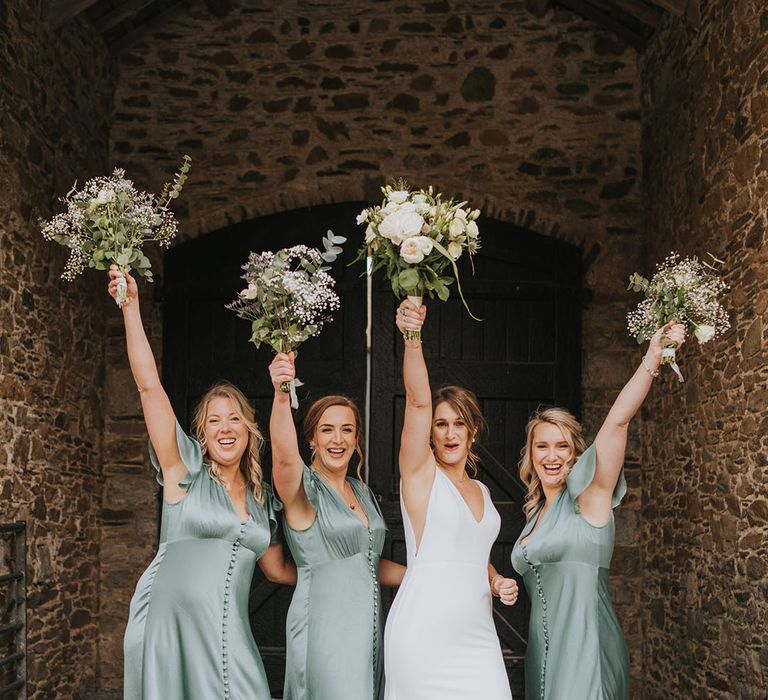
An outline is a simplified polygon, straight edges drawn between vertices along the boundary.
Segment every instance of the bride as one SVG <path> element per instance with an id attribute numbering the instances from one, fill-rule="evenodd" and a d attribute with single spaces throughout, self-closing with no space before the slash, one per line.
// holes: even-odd
<path id="1" fill-rule="evenodd" d="M 487 700 L 511 700 L 511 693 L 492 614 L 492 595 L 499 596 L 505 605 L 514 605 L 518 594 L 516 581 L 502 577 L 489 563 L 490 549 L 500 529 L 500 518 L 485 486 L 468 475 L 467 466 L 475 473 L 477 458 L 472 446 L 485 422 L 473 392 L 460 387 L 443 387 L 432 397 L 420 340 L 405 340 L 403 372 L 406 392 L 406 403 L 399 458 L 401 481 L 401 507 L 405 528 L 408 568 L 389 615 L 385 631 L 385 700 L 465 700 L 472 697 Z M 406 300 L 399 306 L 396 322 L 400 332 L 421 327 L 427 311 Z"/>

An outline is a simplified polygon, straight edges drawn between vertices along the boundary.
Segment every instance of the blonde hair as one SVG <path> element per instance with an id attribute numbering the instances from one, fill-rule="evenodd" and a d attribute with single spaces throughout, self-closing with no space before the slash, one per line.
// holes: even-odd
<path id="1" fill-rule="evenodd" d="M 586 442 L 581 432 L 581 425 L 573 415 L 566 409 L 558 407 L 553 407 L 537 411 L 531 417 L 526 426 L 526 441 L 521 453 L 519 464 L 520 478 L 527 488 L 527 493 L 523 510 L 527 521 L 531 519 L 544 496 L 543 488 L 534 467 L 531 455 L 532 451 L 534 431 L 540 424 L 550 424 L 559 428 L 565 441 L 570 446 L 572 454 L 572 461 L 566 472 L 566 476 L 577 459 L 586 450 Z"/>
<path id="2" fill-rule="evenodd" d="M 204 428 L 209 402 L 217 398 L 230 399 L 234 411 L 246 427 L 249 435 L 247 447 L 240 460 L 240 469 L 259 504 L 264 505 L 263 472 L 260 462 L 260 454 L 264 441 L 255 418 L 255 413 L 242 391 L 228 382 L 222 382 L 211 387 L 198 403 L 194 413 L 192 428 L 195 437 L 201 445 L 204 462 L 212 477 L 221 484 L 221 470 L 219 465 L 212 461 L 205 461 L 208 455 Z"/>
<path id="3" fill-rule="evenodd" d="M 311 444 L 323 413 L 329 408 L 336 406 L 340 406 L 348 408 L 352 411 L 355 422 L 355 451 L 358 456 L 359 461 L 356 472 L 359 480 L 363 482 L 364 455 L 360 441 L 362 433 L 362 419 L 359 409 L 353 400 L 343 395 L 329 395 L 316 400 L 309 407 L 303 421 L 303 429 L 305 440 Z"/>
<path id="4" fill-rule="evenodd" d="M 474 442 L 479 436 L 481 432 L 487 430 L 487 423 L 483 415 L 476 395 L 470 390 L 463 387 L 450 385 L 442 387 L 434 392 L 432 402 L 433 416 L 437 406 L 441 403 L 447 403 L 461 418 L 468 427 L 470 440 L 467 463 L 475 477 L 478 471 L 479 456 L 474 450 L 473 446 Z"/>

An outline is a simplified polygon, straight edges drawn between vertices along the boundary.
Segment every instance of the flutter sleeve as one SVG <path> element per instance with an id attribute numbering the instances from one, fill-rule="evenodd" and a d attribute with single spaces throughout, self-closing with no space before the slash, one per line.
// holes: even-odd
<path id="1" fill-rule="evenodd" d="M 319 482 L 320 477 L 311 468 L 304 464 L 303 471 L 303 487 L 308 500 L 315 510 L 318 510 L 319 498 L 319 494 L 318 492 L 320 487 Z"/>
<path id="2" fill-rule="evenodd" d="M 596 448 L 593 442 L 577 460 L 566 479 L 566 484 L 569 495 L 577 511 L 579 513 L 578 498 L 593 481 L 596 469 Z M 627 489 L 623 466 L 617 483 L 613 491 L 611 504 L 613 509 L 618 506 L 626 493 Z"/>
<path id="3" fill-rule="evenodd" d="M 264 482 L 263 486 L 264 502 L 264 508 L 268 518 L 270 530 L 270 544 L 281 544 L 283 541 L 282 527 L 283 511 L 283 505 L 270 484 Z"/>
<path id="4" fill-rule="evenodd" d="M 203 466 L 203 460 L 202 451 L 199 443 L 194 439 L 185 433 L 177 421 L 175 426 L 176 430 L 176 437 L 179 454 L 182 460 L 187 469 L 187 474 L 179 481 L 179 485 L 188 489 L 192 483 L 202 470 Z M 157 472 L 157 480 L 159 484 L 164 485 L 162 470 L 155 450 L 150 440 L 149 444 L 149 454 L 152 464 Z"/>

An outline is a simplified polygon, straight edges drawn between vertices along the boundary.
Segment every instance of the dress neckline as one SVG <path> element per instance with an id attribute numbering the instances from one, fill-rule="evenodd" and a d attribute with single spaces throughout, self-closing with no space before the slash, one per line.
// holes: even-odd
<path id="1" fill-rule="evenodd" d="M 485 490 L 479 481 L 470 478 L 469 480 L 475 483 L 478 489 L 480 490 L 483 503 L 483 511 L 479 521 L 475 516 L 466 500 L 461 493 L 458 488 L 448 476 L 443 472 L 439 466 L 435 467 L 445 478 L 463 503 L 467 511 L 476 525 L 480 525 L 485 519 L 488 508 L 487 507 Z"/>
<path id="2" fill-rule="evenodd" d="M 565 485 L 558 494 L 552 504 L 542 516 L 541 512 L 546 502 L 544 501 L 537 510 L 535 517 L 530 520 L 526 525 L 521 535 L 519 542 L 522 547 L 526 547 L 530 540 L 536 533 L 540 531 L 541 527 L 546 520 L 548 515 L 558 503 L 566 489 Z M 532 527 L 528 531 L 528 524 L 533 523 Z"/>
<path id="3" fill-rule="evenodd" d="M 360 483 L 358 480 L 345 475 L 345 482 L 349 484 L 359 502 L 361 511 L 367 520 L 365 521 L 357 514 L 341 496 L 327 481 L 322 475 L 310 466 L 309 468 L 312 473 L 316 475 L 327 489 L 332 492 L 334 496 L 339 502 L 343 504 L 343 510 L 348 511 L 366 530 L 370 530 L 371 520 L 369 515 L 364 506 L 364 499 L 362 493 L 355 486 L 355 482 Z"/>

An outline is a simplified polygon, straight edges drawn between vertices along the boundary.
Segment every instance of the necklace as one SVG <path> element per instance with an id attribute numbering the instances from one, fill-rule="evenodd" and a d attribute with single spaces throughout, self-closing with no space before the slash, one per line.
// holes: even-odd
<path id="1" fill-rule="evenodd" d="M 349 502 L 347 498 L 343 496 L 344 500 L 348 502 L 349 507 L 353 510 L 357 509 L 356 508 L 354 503 L 353 502 Z M 348 483 L 345 479 L 344 484 L 344 489 L 346 489 L 348 485 Z"/>

